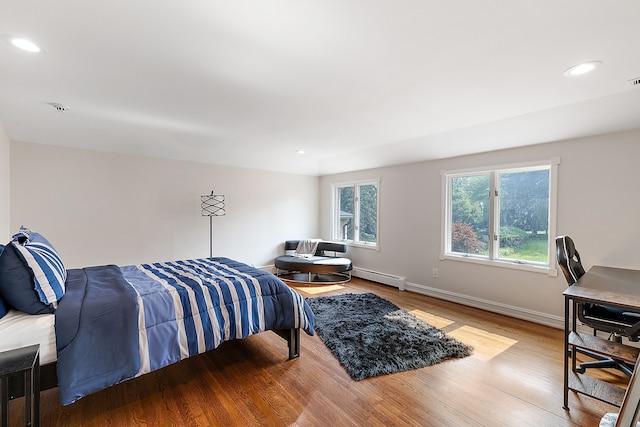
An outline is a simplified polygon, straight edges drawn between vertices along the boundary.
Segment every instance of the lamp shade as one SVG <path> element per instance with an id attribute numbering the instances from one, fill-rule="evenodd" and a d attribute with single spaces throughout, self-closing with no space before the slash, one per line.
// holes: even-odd
<path id="1" fill-rule="evenodd" d="M 212 190 L 211 194 L 201 196 L 201 202 L 202 216 L 223 216 L 226 214 L 225 207 L 225 195 L 215 195 Z"/>

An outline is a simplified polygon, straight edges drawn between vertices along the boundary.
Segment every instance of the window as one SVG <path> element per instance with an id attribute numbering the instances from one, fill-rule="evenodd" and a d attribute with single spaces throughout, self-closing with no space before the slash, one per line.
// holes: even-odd
<path id="1" fill-rule="evenodd" d="M 444 216 L 441 258 L 459 259 L 532 270 L 544 270 L 555 276 L 555 224 L 557 168 L 559 158 L 544 162 L 480 170 L 460 171 L 443 171 Z"/>
<path id="2" fill-rule="evenodd" d="M 353 244 L 377 247 L 378 243 L 378 212 L 379 200 L 378 196 L 379 180 L 337 184 L 333 185 L 334 202 L 333 219 L 333 239 Z"/>

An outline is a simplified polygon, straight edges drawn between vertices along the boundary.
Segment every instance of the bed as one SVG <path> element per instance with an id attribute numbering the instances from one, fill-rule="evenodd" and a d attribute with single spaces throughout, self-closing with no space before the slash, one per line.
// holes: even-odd
<path id="1" fill-rule="evenodd" d="M 300 329 L 310 335 L 314 334 L 314 314 L 300 294 L 290 288 L 274 275 L 228 258 L 207 258 L 124 266 L 108 265 L 66 270 L 55 266 L 47 271 L 36 271 L 38 267 L 29 267 L 29 258 L 20 252 L 43 237 L 27 230 L 27 238 L 17 238 L 0 253 L 0 296 L 11 309 L 0 319 L 0 350 L 40 343 L 43 374 L 54 365 L 61 404 L 68 405 L 87 395 L 187 358 L 216 348 L 222 343 L 270 330 L 285 338 L 289 345 L 289 359 L 298 357 L 300 349 Z M 27 270 L 30 292 L 21 292 L 33 298 L 26 303 L 12 294 L 17 282 L 24 282 L 25 271 L 20 272 L 15 259 Z M 64 280 L 60 283 L 45 284 L 46 273 Z M 52 382 L 43 377 L 43 387 Z"/>

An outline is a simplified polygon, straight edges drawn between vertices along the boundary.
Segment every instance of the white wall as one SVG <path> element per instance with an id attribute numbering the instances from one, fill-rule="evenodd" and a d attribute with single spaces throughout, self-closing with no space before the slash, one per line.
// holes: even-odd
<path id="1" fill-rule="evenodd" d="M 23 224 L 47 237 L 60 253 L 67 268 L 113 263 L 121 265 L 209 256 L 209 218 L 201 216 L 200 197 L 213 191 L 226 196 L 226 216 L 213 218 L 213 255 L 230 257 L 257 266 L 272 265 L 274 257 L 282 253 L 283 240 L 318 235 L 319 178 L 197 163 L 75 149 L 11 141 L 11 231 Z"/>
<path id="2" fill-rule="evenodd" d="M 10 141 L 1 123 L 0 124 L 0 244 L 5 244 L 8 242 L 11 235 L 10 226 Z"/>
<path id="3" fill-rule="evenodd" d="M 597 264 L 640 269 L 640 189 L 640 132 L 629 132 L 435 161 L 328 176 L 320 178 L 65 148 L 11 141 L 10 230 L 17 229 L 22 223 L 46 235 L 61 253 L 69 268 L 108 263 L 122 264 L 209 256 L 209 220 L 200 215 L 199 196 L 214 191 L 227 197 L 227 216 L 214 218 L 214 255 L 227 256 L 260 266 L 271 264 L 286 239 L 315 236 L 330 239 L 331 215 L 331 182 L 380 177 L 380 251 L 351 248 L 350 253 L 356 267 L 405 276 L 410 289 L 537 321 L 559 322 L 563 315 L 563 277 L 439 259 L 441 203 L 440 171 L 529 161 L 560 157 L 557 233 L 573 236 L 587 268 Z M 8 150 L 0 132 L 0 148 L 4 154 Z M 431 278 L 431 268 L 439 268 L 439 279 Z M 0 232 L 2 236 L 2 216 L 0 212 Z"/>
<path id="4" fill-rule="evenodd" d="M 469 156 L 322 177 L 320 189 L 321 209 L 321 236 L 329 239 L 331 230 L 331 182 L 380 177 L 380 251 L 357 248 L 349 249 L 355 266 L 406 277 L 410 289 L 488 309 L 559 326 L 564 307 L 562 293 L 567 286 L 561 271 L 556 278 L 542 274 L 448 260 L 439 260 L 441 233 L 441 196 L 440 171 L 523 162 L 560 157 L 559 176 L 557 233 L 570 235 L 575 241 L 586 268 L 596 264 L 640 269 L 640 165 L 640 132 L 630 132 L 577 140 L 559 142 Z M 432 268 L 439 268 L 439 279 L 432 278 Z"/>

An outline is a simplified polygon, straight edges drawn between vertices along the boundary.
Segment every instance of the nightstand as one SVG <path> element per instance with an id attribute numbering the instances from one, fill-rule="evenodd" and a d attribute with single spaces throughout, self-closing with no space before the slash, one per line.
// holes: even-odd
<path id="1" fill-rule="evenodd" d="M 40 426 L 40 420 L 39 408 L 40 404 L 40 378 L 39 345 L 34 345 L 0 353 L 0 377 L 1 387 L 0 394 L 2 407 L 1 412 L 2 417 L 0 423 L 1 427 L 7 427 L 9 423 L 8 405 L 9 397 L 9 389 L 8 387 L 9 377 L 16 375 L 23 375 L 25 387 L 25 426 Z"/>

